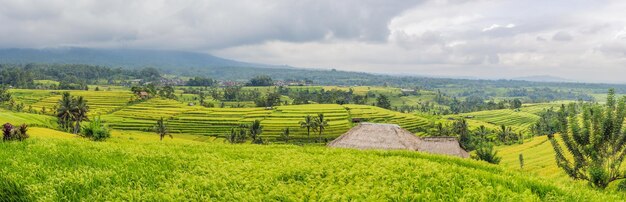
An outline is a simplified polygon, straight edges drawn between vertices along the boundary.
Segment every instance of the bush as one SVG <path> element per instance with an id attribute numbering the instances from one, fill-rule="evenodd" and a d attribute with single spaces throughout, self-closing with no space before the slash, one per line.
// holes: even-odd
<path id="1" fill-rule="evenodd" d="M 14 201 L 18 202 L 25 201 L 31 201 L 28 196 L 28 192 L 27 191 L 22 185 L 18 184 L 13 181 L 3 177 L 0 177 L 0 201 Z"/>
<path id="2" fill-rule="evenodd" d="M 110 133 L 109 129 L 104 125 L 99 117 L 94 120 L 83 126 L 82 129 L 81 136 L 87 138 L 91 139 L 95 141 L 103 141 L 107 139 L 111 136 Z"/>
<path id="3" fill-rule="evenodd" d="M 3 136 L 3 140 L 5 141 L 9 141 L 13 140 L 13 125 L 9 123 L 5 123 L 2 128 Z"/>
<path id="4" fill-rule="evenodd" d="M 495 151 L 492 144 L 482 144 L 476 151 L 476 152 L 475 156 L 472 156 L 473 159 L 485 161 L 489 163 L 495 164 L 499 164 L 499 163 L 501 159 L 502 158 L 497 156 L 497 151 Z"/>

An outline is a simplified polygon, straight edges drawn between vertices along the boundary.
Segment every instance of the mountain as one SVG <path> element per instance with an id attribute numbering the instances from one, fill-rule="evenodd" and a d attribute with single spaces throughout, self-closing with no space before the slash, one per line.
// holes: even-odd
<path id="1" fill-rule="evenodd" d="M 268 65 L 242 62 L 218 57 L 207 54 L 190 52 L 176 51 L 152 50 L 124 49 L 101 49 L 79 48 L 61 48 L 39 49 L 14 49 L 0 49 L 0 64 L 5 63 L 15 64 L 40 63 L 79 64 L 100 65 L 104 66 L 133 68 L 144 67 L 162 67 L 166 68 L 173 67 L 184 67 L 188 68 L 195 67 L 199 68 L 206 67 L 279 67 Z"/>
<path id="2" fill-rule="evenodd" d="M 533 76 L 519 77 L 511 79 L 512 80 L 526 81 L 537 82 L 547 82 L 558 83 L 571 82 L 575 82 L 575 81 L 559 77 L 552 76 L 548 75 L 536 75 L 538 76 Z"/>

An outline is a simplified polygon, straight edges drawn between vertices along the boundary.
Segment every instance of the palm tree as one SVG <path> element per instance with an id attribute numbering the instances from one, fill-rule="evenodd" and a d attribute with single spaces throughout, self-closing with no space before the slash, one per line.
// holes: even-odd
<path id="1" fill-rule="evenodd" d="M 72 120 L 74 119 L 74 105 L 70 95 L 69 92 L 63 92 L 62 97 L 59 101 L 56 108 L 57 108 L 56 113 L 60 126 L 65 130 L 69 130 L 72 124 Z"/>
<path id="2" fill-rule="evenodd" d="M 84 120 L 88 120 L 87 112 L 89 111 L 89 106 L 87 105 L 87 101 L 81 96 L 79 96 L 79 97 L 73 100 L 74 101 L 73 105 L 74 105 L 72 112 L 75 122 L 76 120 L 74 131 L 75 135 L 79 132 L 80 128 L 80 123 Z"/>
<path id="3" fill-rule="evenodd" d="M 326 127 L 329 126 L 328 121 L 324 118 L 324 114 L 322 113 L 321 113 L 315 118 L 314 123 L 314 125 L 319 134 L 319 142 L 321 142 L 322 138 L 322 134 Z"/>
<path id="4" fill-rule="evenodd" d="M 162 116 L 160 120 L 157 120 L 157 124 L 154 127 L 154 131 L 158 134 L 160 135 L 160 140 L 162 141 L 165 135 L 169 135 L 167 134 L 169 133 L 166 125 L 165 125 L 163 117 Z M 173 137 L 170 133 L 169 136 L 170 138 L 174 138 Z"/>
<path id="5" fill-rule="evenodd" d="M 257 144 L 261 144 L 262 142 L 262 141 L 259 136 L 262 132 L 263 127 L 260 120 L 256 120 L 252 122 L 253 123 L 249 126 L 249 130 L 250 136 L 252 139 L 252 143 Z"/>
<path id="6" fill-rule="evenodd" d="M 315 122 L 313 117 L 309 115 L 308 115 L 304 117 L 304 120 L 299 122 L 301 128 L 306 128 L 307 130 L 307 137 L 310 141 L 310 130 L 315 127 Z"/>

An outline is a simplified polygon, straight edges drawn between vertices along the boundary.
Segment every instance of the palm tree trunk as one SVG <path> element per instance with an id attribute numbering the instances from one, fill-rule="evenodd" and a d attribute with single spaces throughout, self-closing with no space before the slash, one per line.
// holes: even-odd
<path id="1" fill-rule="evenodd" d="M 82 118 L 79 118 L 76 122 L 74 130 L 74 134 L 77 134 L 79 131 L 80 123 L 82 120 Z"/>

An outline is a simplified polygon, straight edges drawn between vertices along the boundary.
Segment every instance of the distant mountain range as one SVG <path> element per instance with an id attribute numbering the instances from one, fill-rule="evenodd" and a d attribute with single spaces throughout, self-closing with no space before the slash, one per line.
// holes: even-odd
<path id="1" fill-rule="evenodd" d="M 537 76 L 533 76 L 519 77 L 511 79 L 512 80 L 526 81 L 537 82 L 549 82 L 556 83 L 571 82 L 575 82 L 575 81 L 559 77 L 552 76 L 548 75 L 539 75 Z"/>
<path id="2" fill-rule="evenodd" d="M 243 62 L 221 58 L 207 54 L 190 52 L 176 51 L 150 50 L 122 49 L 101 49 L 79 48 L 61 48 L 39 49 L 17 49 L 0 49 L 0 63 L 20 64 L 35 63 L 76 64 L 103 65 L 102 66 L 135 68 L 140 67 L 193 67 L 197 68 L 208 67 L 244 67 L 275 68 L 279 67 L 288 68 L 285 66 L 276 66 Z"/>

